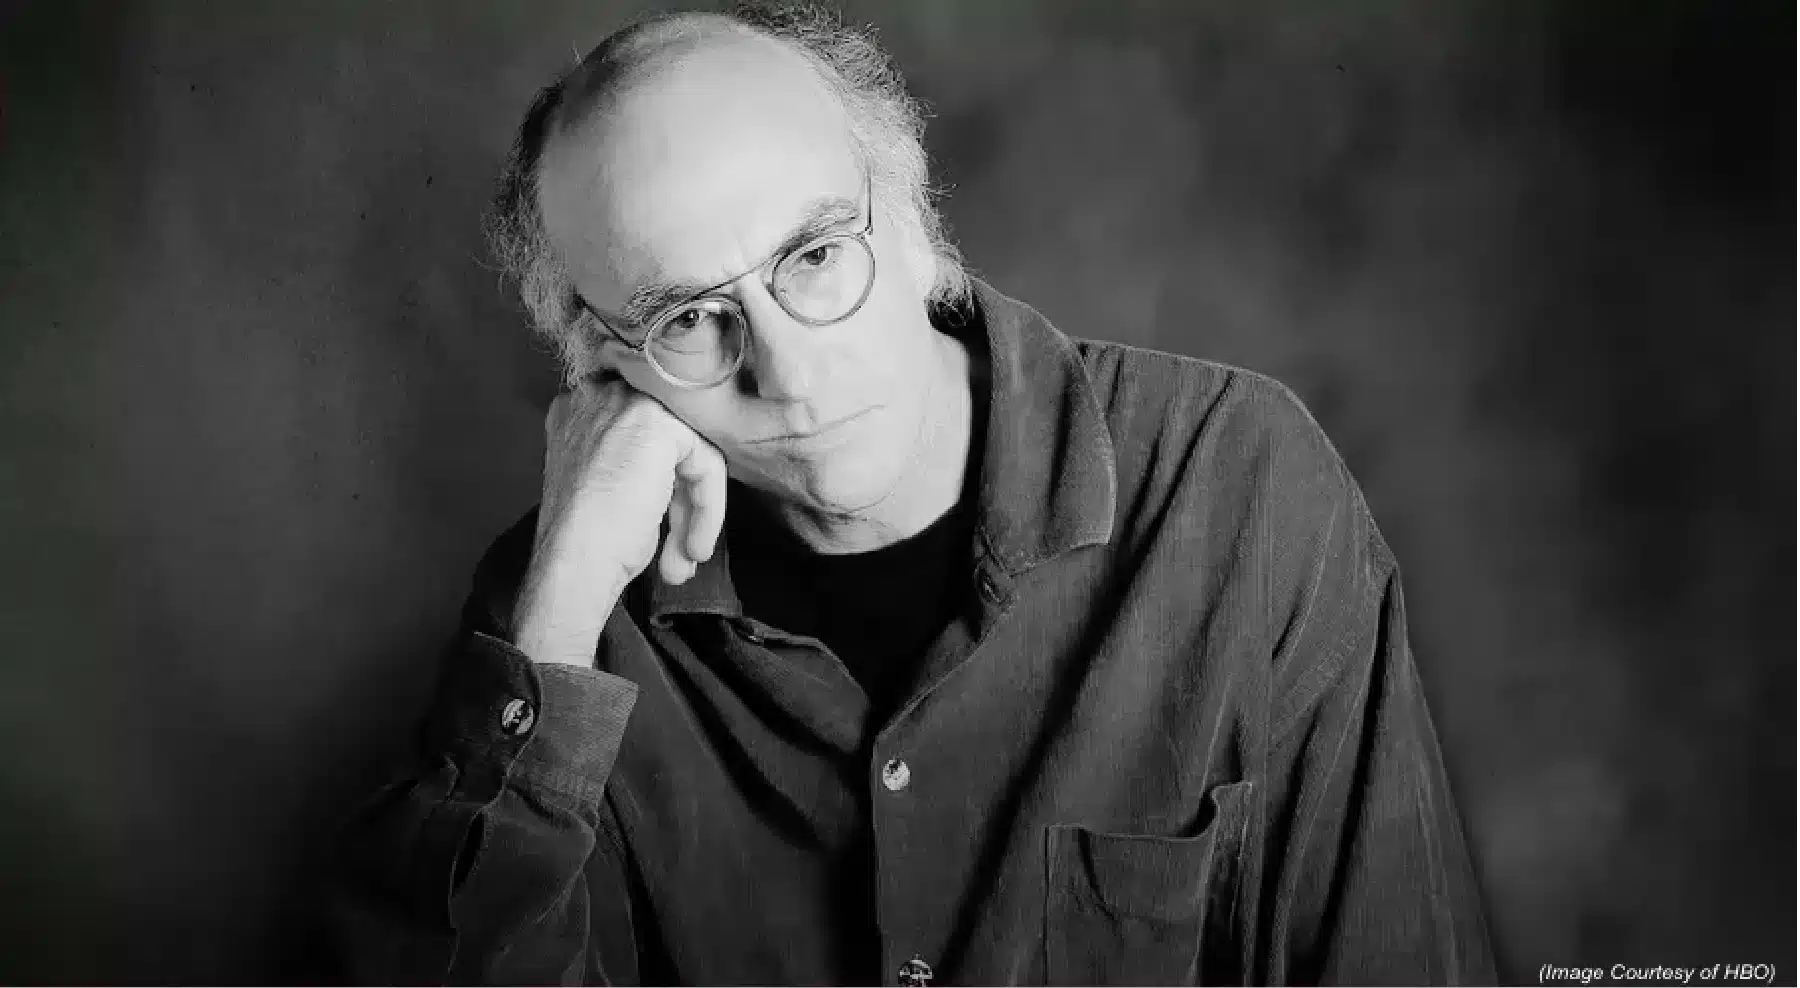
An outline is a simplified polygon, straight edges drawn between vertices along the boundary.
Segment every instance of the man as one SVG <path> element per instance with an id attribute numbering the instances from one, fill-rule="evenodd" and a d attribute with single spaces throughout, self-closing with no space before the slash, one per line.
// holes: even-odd
<path id="1" fill-rule="evenodd" d="M 1304 408 L 1274 381 L 1215 364 L 1063 336 L 1033 310 L 964 275 L 929 203 L 918 113 L 878 50 L 861 35 L 805 11 L 658 18 L 613 35 L 535 103 L 523 126 L 498 209 L 497 239 L 539 327 L 559 344 L 572 389 L 550 407 L 542 504 L 494 545 L 481 566 L 412 771 L 358 814 L 332 919 L 353 977 L 362 981 L 932 983 L 1463 982 L 1494 977 L 1471 868 L 1406 639 L 1398 570 L 1349 474 Z"/>

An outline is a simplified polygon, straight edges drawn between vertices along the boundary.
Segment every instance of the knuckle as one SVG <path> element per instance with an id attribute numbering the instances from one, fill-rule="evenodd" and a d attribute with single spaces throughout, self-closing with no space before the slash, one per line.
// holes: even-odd
<path id="1" fill-rule="evenodd" d="M 632 393 L 624 397 L 622 404 L 622 413 L 640 417 L 654 417 L 663 411 L 660 404 L 648 396 L 640 393 Z"/>
<path id="2" fill-rule="evenodd" d="M 629 400 L 620 415 L 621 420 L 629 423 L 632 428 L 646 437 L 662 437 L 670 434 L 670 426 L 678 421 L 654 400 L 637 394 Z"/>

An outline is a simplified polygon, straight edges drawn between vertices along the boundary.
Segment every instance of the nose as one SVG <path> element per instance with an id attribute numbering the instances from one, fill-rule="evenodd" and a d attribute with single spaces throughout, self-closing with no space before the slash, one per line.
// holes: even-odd
<path id="1" fill-rule="evenodd" d="M 759 397 L 779 399 L 805 399 L 824 381 L 824 356 L 814 331 L 791 318 L 764 290 L 746 292 L 743 305 L 749 324 L 751 343 L 744 362 L 744 370 L 748 373 L 750 390 Z"/>

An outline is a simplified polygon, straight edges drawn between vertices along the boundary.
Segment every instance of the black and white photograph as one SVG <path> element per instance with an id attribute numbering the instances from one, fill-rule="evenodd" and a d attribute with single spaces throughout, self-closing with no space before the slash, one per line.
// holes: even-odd
<path id="1" fill-rule="evenodd" d="M 1800 979 L 1796 941 L 1795 6 L 1770 0 L 698 0 L 691 6 L 619 0 L 8 0 L 0 3 L 0 593 L 0 985 L 1771 985 Z"/>

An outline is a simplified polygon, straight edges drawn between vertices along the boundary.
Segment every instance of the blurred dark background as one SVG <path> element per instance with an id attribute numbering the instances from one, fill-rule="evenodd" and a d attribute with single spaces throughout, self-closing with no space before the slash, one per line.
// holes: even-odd
<path id="1" fill-rule="evenodd" d="M 1076 335 L 1116 339 L 1242 364 L 1288 381 L 1311 405 L 1359 477 L 1406 574 L 1413 636 L 1482 874 L 1506 977 L 1534 982 L 1539 964 L 1768 962 L 1795 976 L 1794 386 L 1794 8 L 1786 3 L 1631 0 L 931 3 L 850 4 L 875 25 L 936 115 L 931 136 L 954 229 L 978 272 Z M 513 126 L 535 89 L 640 7 L 591 1 L 264 3 L 0 4 L 0 539 L 6 563 L 0 610 L 0 981 L 248 982 L 305 978 L 299 906 L 325 833 L 411 726 L 479 552 L 537 493 L 542 413 L 556 376 L 484 257 L 477 222 Z"/>

